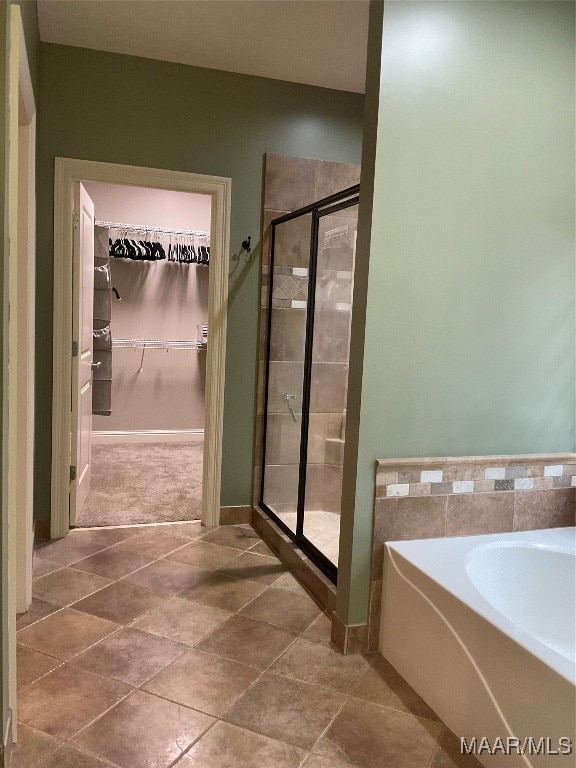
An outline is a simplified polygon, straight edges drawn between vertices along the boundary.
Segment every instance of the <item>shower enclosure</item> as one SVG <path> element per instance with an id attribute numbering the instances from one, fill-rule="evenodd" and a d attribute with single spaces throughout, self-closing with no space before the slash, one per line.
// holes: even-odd
<path id="1" fill-rule="evenodd" d="M 260 503 L 262 508 L 335 583 L 337 575 L 343 455 L 344 449 L 351 317 L 359 187 L 355 186 L 274 220 L 272 224 L 272 246 L 269 281 L 267 370 L 263 444 L 264 459 Z"/>

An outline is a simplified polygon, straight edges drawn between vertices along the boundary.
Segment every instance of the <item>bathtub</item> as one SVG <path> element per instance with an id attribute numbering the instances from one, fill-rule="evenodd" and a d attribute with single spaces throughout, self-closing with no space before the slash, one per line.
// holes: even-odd
<path id="1" fill-rule="evenodd" d="M 574 658 L 576 639 L 576 540 L 574 527 L 535 531 L 386 543 L 384 555 L 384 575 L 379 650 L 458 737 L 466 738 L 466 748 L 474 750 L 481 764 L 496 768 L 575 766 L 576 762 L 576 671 Z"/>

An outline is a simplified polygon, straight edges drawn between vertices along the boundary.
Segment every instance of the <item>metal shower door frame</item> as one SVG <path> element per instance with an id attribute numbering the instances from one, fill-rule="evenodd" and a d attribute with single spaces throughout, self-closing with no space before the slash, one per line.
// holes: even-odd
<path id="1" fill-rule="evenodd" d="M 305 501 L 307 473 L 308 439 L 309 433 L 311 385 L 314 330 L 319 228 L 320 222 L 323 217 L 359 204 L 359 184 L 277 218 L 272 221 L 271 253 L 269 271 L 265 390 L 263 421 L 263 457 L 260 492 L 260 506 L 265 512 L 298 546 L 333 583 L 337 583 L 338 568 L 304 535 Z M 295 532 L 264 502 L 264 489 L 266 469 L 266 451 L 268 420 L 268 406 L 272 317 L 272 295 L 274 286 L 273 273 L 274 267 L 276 227 L 282 223 L 311 214 L 312 218 L 311 223 L 310 256 L 308 268 L 308 288 L 306 326 L 304 351 L 301 430 L 297 504 L 296 509 L 297 520 Z"/>

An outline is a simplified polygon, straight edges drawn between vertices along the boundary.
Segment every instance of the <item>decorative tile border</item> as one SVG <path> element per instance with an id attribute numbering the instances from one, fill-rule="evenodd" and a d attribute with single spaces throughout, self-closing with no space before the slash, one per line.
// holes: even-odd
<path id="1" fill-rule="evenodd" d="M 294 275 L 275 275 L 274 281 L 273 294 L 272 299 L 279 299 L 290 300 L 297 299 L 306 300 L 308 292 L 308 278 Z"/>
<path id="2" fill-rule="evenodd" d="M 576 457 L 572 455 L 559 457 L 553 456 L 540 458 L 536 456 L 525 457 L 523 464 L 511 457 L 474 457 L 408 460 L 402 462 L 387 460 L 379 461 L 376 479 L 376 498 L 411 497 L 479 493 L 505 492 L 521 490 L 544 490 L 576 487 Z"/>

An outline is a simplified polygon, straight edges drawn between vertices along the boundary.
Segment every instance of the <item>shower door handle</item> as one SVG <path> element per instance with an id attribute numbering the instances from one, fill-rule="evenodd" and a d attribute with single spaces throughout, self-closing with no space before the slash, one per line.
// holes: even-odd
<path id="1" fill-rule="evenodd" d="M 292 400 L 296 400 L 296 395 L 294 394 L 285 393 L 283 396 L 283 400 L 285 401 L 294 421 L 297 422 L 297 418 L 292 406 L 291 403 Z"/>

